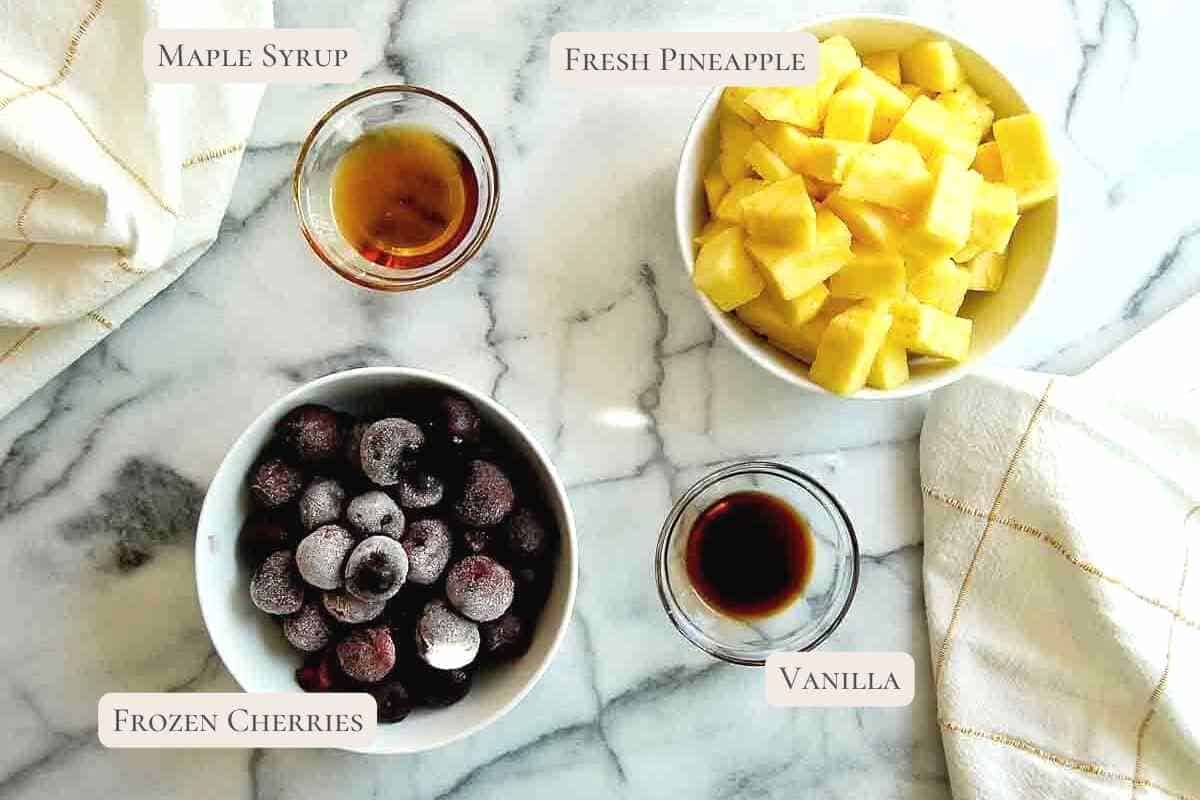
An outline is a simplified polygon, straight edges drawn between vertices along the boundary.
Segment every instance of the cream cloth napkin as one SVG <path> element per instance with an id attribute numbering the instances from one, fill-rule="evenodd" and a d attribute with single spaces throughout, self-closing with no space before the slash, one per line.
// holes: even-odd
<path id="1" fill-rule="evenodd" d="M 1193 301 L 1079 378 L 1055 378 L 1017 371 L 965 379 L 935 396 L 920 442 L 925 527 L 924 583 L 938 710 L 952 790 L 956 798 L 1200 798 L 1200 374 L 1178 350 L 1200 339 L 1200 301 Z"/>
<path id="2" fill-rule="evenodd" d="M 262 92 L 262 85 L 150 84 L 142 72 L 142 35 L 154 28 L 271 27 L 271 0 L 209 0 L 185 2 L 166 0 L 53 0 L 45 3 L 10 0 L 0 8 L 0 289 L 0 417 L 110 332 L 185 270 L 216 236 Z"/>

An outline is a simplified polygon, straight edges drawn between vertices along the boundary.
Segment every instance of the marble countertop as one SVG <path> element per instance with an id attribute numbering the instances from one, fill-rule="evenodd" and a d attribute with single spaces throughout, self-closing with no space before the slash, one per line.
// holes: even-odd
<path id="1" fill-rule="evenodd" d="M 753 797 L 940 798 L 949 796 L 928 676 L 908 709 L 783 710 L 764 707 L 756 671 L 711 663 L 677 636 L 662 613 L 649 576 L 654 537 L 674 494 L 718 462 L 767 455 L 815 472 L 847 504 L 865 551 L 858 599 L 828 648 L 910 651 L 926 677 L 929 661 L 920 578 L 922 546 L 916 448 L 924 402 L 848 403 L 802 394 L 755 367 L 714 334 L 683 274 L 674 240 L 671 201 L 678 150 L 702 92 L 695 90 L 568 91 L 550 84 L 545 59 L 548 38 L 561 29 L 765 30 L 788 27 L 819 13 L 872 8 L 938 20 L 996 55 L 1022 80 L 1061 138 L 1064 218 L 1051 280 L 1027 324 L 995 354 L 997 363 L 1073 374 L 1200 288 L 1200 254 L 1196 250 L 1200 117 L 1181 71 L 1200 20 L 1200 5 L 1082 0 L 975 3 L 939 1 L 586 3 L 539 0 L 471 4 L 400 0 L 325 3 L 278 0 L 279 26 L 356 26 L 375 62 L 356 86 L 274 87 L 267 92 L 220 238 L 181 280 L 0 424 L 0 601 L 8 614 L 0 647 L 0 798 L 89 797 Z M 205 486 L 234 436 L 273 398 L 316 375 L 357 365 L 398 363 L 437 369 L 484 388 L 517 413 L 547 446 L 571 489 L 582 545 L 580 599 L 564 648 L 540 684 L 512 713 L 484 733 L 435 752 L 411 757 L 366 757 L 330 751 L 105 751 L 95 739 L 96 699 L 109 690 L 234 689 L 201 625 L 192 576 L 193 529 Z M 288 190 L 297 145 L 318 113 L 358 87 L 401 80 L 436 87 L 470 108 L 493 136 L 502 170 L 502 210 L 484 254 L 452 280 L 412 296 L 372 295 L 320 267 L 296 231 Z"/>

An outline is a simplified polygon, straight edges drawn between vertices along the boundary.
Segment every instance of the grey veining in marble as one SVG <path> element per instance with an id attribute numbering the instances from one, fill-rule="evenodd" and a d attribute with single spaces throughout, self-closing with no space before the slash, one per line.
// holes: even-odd
<path id="1" fill-rule="evenodd" d="M 548 82 L 547 40 L 556 30 L 762 30 L 789 27 L 820 13 L 871 9 L 913 14 L 948 25 L 1000 58 L 1033 92 L 1059 137 L 1065 172 L 1060 242 L 1051 281 L 1027 323 L 996 355 L 996 363 L 1074 373 L 1200 289 L 1200 114 L 1188 86 L 1200 5 L 1181 0 L 970 2 L 756 2 L 436 2 L 432 0 L 278 0 L 279 26 L 356 26 L 375 64 L 355 86 L 276 86 L 267 93 L 219 241 L 174 287 L 0 423 L 0 607 L 6 611 L 0 646 L 0 798 L 111 797 L 678 798 L 945 798 L 948 790 L 928 678 L 907 710 L 769 710 L 755 671 L 713 664 L 679 639 L 662 614 L 649 575 L 654 536 L 674 494 L 715 464 L 746 455 L 774 456 L 818 474 L 851 510 L 866 553 L 857 601 L 829 648 L 911 651 L 928 676 L 928 652 L 920 587 L 921 533 L 916 441 L 924 402 L 848 404 L 798 393 L 750 364 L 713 333 L 682 272 L 674 240 L 671 200 L 677 152 L 702 92 L 692 90 L 566 91 Z M 106 752 L 94 738 L 96 699 L 107 690 L 232 690 L 201 625 L 192 581 L 192 532 L 203 489 L 233 438 L 271 399 L 313 376 L 357 365 L 396 363 L 433 368 L 485 388 L 522 417 L 551 452 L 571 490 L 583 543 L 578 610 L 561 654 L 531 696 L 489 731 L 436 752 L 412 757 L 370 757 L 314 751 Z M 288 193 L 297 146 L 319 112 L 358 87 L 401 80 L 436 87 L 463 102 L 492 134 L 502 169 L 502 210 L 486 251 L 455 279 L 412 296 L 369 295 L 320 267 L 297 234 Z"/>

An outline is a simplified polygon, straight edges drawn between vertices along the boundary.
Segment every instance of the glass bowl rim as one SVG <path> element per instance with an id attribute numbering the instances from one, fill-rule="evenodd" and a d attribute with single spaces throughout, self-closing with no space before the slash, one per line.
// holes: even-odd
<path id="1" fill-rule="evenodd" d="M 437 283 L 455 273 L 476 255 L 489 235 L 498 212 L 500 188 L 499 171 L 493 148 L 487 134 L 473 116 L 452 99 L 434 90 L 410 84 L 383 84 L 362 90 L 343 99 L 324 112 L 307 134 L 297 156 L 292 175 L 292 193 L 293 205 L 301 231 L 310 248 L 324 264 L 342 277 L 365 288 L 394 292 L 414 290 Z M 455 258 L 433 272 L 413 278 L 389 278 L 370 273 L 362 274 L 349 269 L 327 256 L 316 235 L 310 230 L 301 207 L 301 171 L 308 158 L 317 134 L 335 117 L 347 107 L 363 99 L 380 94 L 418 95 L 429 99 L 462 121 L 479 139 L 492 189 L 480 216 L 480 227 L 466 248 Z"/>
<path id="2" fill-rule="evenodd" d="M 766 474 L 791 482 L 807 491 L 844 525 L 852 556 L 852 573 L 848 592 L 840 610 L 825 628 L 799 652 L 811 651 L 829 637 L 839 626 L 847 614 L 856 594 L 860 576 L 860 550 L 855 529 L 845 509 L 833 494 L 808 473 L 781 463 L 764 460 L 745 460 L 726 465 L 699 478 L 674 503 L 660 531 L 655 553 L 654 568 L 658 594 L 667 616 L 679 633 L 693 645 L 712 656 L 729 663 L 745 666 L 764 666 L 766 658 L 747 656 L 732 650 L 709 636 L 684 613 L 669 585 L 667 578 L 667 550 L 683 512 L 705 489 L 729 479 L 749 474 Z"/>

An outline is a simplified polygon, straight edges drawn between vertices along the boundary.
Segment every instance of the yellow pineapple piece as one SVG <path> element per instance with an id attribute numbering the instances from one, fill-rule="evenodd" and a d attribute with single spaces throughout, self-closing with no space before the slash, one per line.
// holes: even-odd
<path id="1" fill-rule="evenodd" d="M 823 40 L 819 46 L 819 60 L 820 66 L 816 88 L 819 109 L 823 117 L 827 105 L 833 95 L 845 78 L 860 67 L 862 63 L 852 43 L 845 36 L 837 35 Z"/>
<path id="2" fill-rule="evenodd" d="M 775 346 L 807 364 L 813 361 L 821 336 L 832 318 L 849 306 L 843 301 L 832 299 L 827 301 L 813 318 L 799 325 L 790 325 L 784 310 L 765 292 L 756 299 L 738 308 L 735 313 L 742 322 L 767 339 Z"/>
<path id="3" fill-rule="evenodd" d="M 904 259 L 898 253 L 872 250 L 853 250 L 851 260 L 829 279 L 829 291 L 832 296 L 849 299 L 887 299 L 904 297 L 906 290 L 906 272 Z"/>
<path id="4" fill-rule="evenodd" d="M 762 141 L 754 141 L 747 150 L 745 157 L 747 162 L 755 173 L 768 181 L 778 181 L 791 176 L 793 172 L 783 160 Z"/>
<path id="5" fill-rule="evenodd" d="M 884 390 L 893 389 L 908 382 L 910 375 L 906 346 L 900 340 L 889 332 L 879 350 L 867 376 L 867 385 L 873 388 Z"/>
<path id="6" fill-rule="evenodd" d="M 902 92 L 912 100 L 914 100 L 919 96 L 932 96 L 930 93 L 915 84 L 907 83 L 903 83 L 898 86 Z"/>
<path id="7" fill-rule="evenodd" d="M 815 85 L 798 87 L 769 87 L 759 88 L 747 95 L 744 99 L 745 103 L 766 119 L 788 123 L 810 131 L 817 131 L 820 127 L 820 108 Z"/>
<path id="8" fill-rule="evenodd" d="M 886 138 L 912 102 L 911 98 L 897 87 L 868 68 L 863 67 L 856 70 L 845 79 L 843 86 L 847 88 L 863 88 L 876 97 L 876 106 L 872 122 L 871 141 L 878 142 Z"/>
<path id="9" fill-rule="evenodd" d="M 934 92 L 947 92 L 956 88 L 964 82 L 965 77 L 950 44 L 943 40 L 928 40 L 917 43 L 900 53 L 900 61 L 904 80 Z"/>
<path id="10" fill-rule="evenodd" d="M 830 292 L 823 283 L 819 283 L 811 289 L 796 297 L 786 301 L 775 293 L 772 285 L 768 283 L 764 294 L 780 307 L 785 322 L 793 328 L 797 328 L 814 318 L 820 311 L 830 296 Z"/>
<path id="11" fill-rule="evenodd" d="M 804 248 L 774 244 L 751 238 L 746 243 L 747 249 L 762 269 L 765 277 L 777 295 L 786 301 L 796 298 L 823 282 L 848 262 L 851 256 L 849 231 L 835 215 L 824 209 L 818 209 L 816 217 L 816 242 L 812 247 Z"/>
<path id="12" fill-rule="evenodd" d="M 900 87 L 902 82 L 901 77 L 901 68 L 898 50 L 886 50 L 862 56 L 862 64 L 895 86 Z"/>
<path id="13" fill-rule="evenodd" d="M 1058 168 L 1052 154 L 1048 136 L 1040 117 L 1032 112 L 995 121 L 992 128 L 999 150 L 1005 182 L 1017 191 L 1019 211 L 1023 211 L 1057 194 Z"/>
<path id="14" fill-rule="evenodd" d="M 838 216 L 847 226 L 851 232 L 853 239 L 875 249 L 896 251 L 899 247 L 904 222 L 898 214 L 890 209 L 874 204 L 845 197 L 840 189 L 830 193 L 824 200 L 824 206 Z"/>
<path id="15" fill-rule="evenodd" d="M 745 159 L 745 153 L 755 139 L 752 127 L 741 118 L 731 113 L 721 113 L 719 120 L 720 153 L 719 157 L 720 171 L 730 185 L 751 174 L 749 166 Z"/>
<path id="16" fill-rule="evenodd" d="M 811 247 L 816 243 L 816 214 L 802 176 L 792 176 L 766 186 L 746 197 L 741 203 L 742 221 L 750 238 L 755 240 L 803 249 Z"/>
<path id="17" fill-rule="evenodd" d="M 955 265 L 951 260 L 943 259 L 918 267 L 908 279 L 908 291 L 919 301 L 949 314 L 957 314 L 962 305 L 969 285 L 970 275 L 968 271 Z"/>
<path id="18" fill-rule="evenodd" d="M 907 298 L 894 304 L 891 310 L 893 321 L 892 335 L 910 351 L 918 354 L 960 361 L 964 360 L 969 352 L 973 325 L 970 319 L 953 316 L 933 307 L 919 302 L 914 298 Z"/>
<path id="19" fill-rule="evenodd" d="M 893 140 L 886 140 L 865 148 L 851 163 L 839 194 L 849 199 L 859 200 L 901 210 L 911 209 L 919 205 L 928 193 L 931 179 L 920 152 L 910 144 Z"/>
<path id="20" fill-rule="evenodd" d="M 892 322 L 891 315 L 856 305 L 833 318 L 821 338 L 810 372 L 811 380 L 833 392 L 844 395 L 852 394 L 864 386 L 871 368 L 886 337 Z"/>
<path id="21" fill-rule="evenodd" d="M 733 227 L 733 223 L 727 221 L 713 218 L 709 220 L 699 234 L 694 237 L 694 243 L 699 247 L 703 245 L 711 239 L 728 228 Z"/>
<path id="22" fill-rule="evenodd" d="M 739 224 L 743 221 L 742 201 L 751 195 L 765 188 L 768 184 L 761 180 L 750 178 L 744 178 L 731 185 L 716 209 L 715 218 L 735 224 Z"/>
<path id="23" fill-rule="evenodd" d="M 1002 283 L 1006 270 L 1006 257 L 1004 253 L 985 251 L 978 254 L 967 263 L 965 268 L 969 275 L 968 289 L 976 291 L 996 291 Z"/>
<path id="24" fill-rule="evenodd" d="M 876 103 L 874 95 L 864 89 L 858 88 L 848 88 L 837 91 L 831 98 L 826 110 L 823 132 L 824 138 L 856 142 L 868 142 Z"/>
<path id="25" fill-rule="evenodd" d="M 761 115 L 745 103 L 745 97 L 758 87 L 728 87 L 723 90 L 720 103 L 721 108 L 736 115 L 752 126 L 759 124 L 763 119 Z"/>
<path id="26" fill-rule="evenodd" d="M 978 173 L 969 170 L 964 162 L 948 155 L 933 164 L 932 182 L 926 202 L 918 213 L 905 239 L 905 252 L 933 256 L 942 253 L 947 259 L 966 245 L 971 231 L 972 212 L 978 187 L 982 181 Z"/>
<path id="27" fill-rule="evenodd" d="M 938 95 L 937 102 L 948 110 L 954 119 L 958 120 L 970 134 L 973 144 L 977 145 L 992 125 L 995 117 L 994 112 L 987 100 L 978 94 L 970 84 L 964 83 L 954 90 Z"/>
<path id="28" fill-rule="evenodd" d="M 742 230 L 737 227 L 731 227 L 713 237 L 702 246 L 696 259 L 693 274 L 693 280 L 697 288 L 703 291 L 722 311 L 729 311 L 753 299 L 763 292 L 765 283 L 747 254 Z"/>
<path id="29" fill-rule="evenodd" d="M 1007 248 L 1019 216 L 1016 191 L 1004 184 L 986 182 L 981 179 L 978 184 L 972 218 L 968 247 L 975 247 L 979 251 L 1004 252 Z"/>
<path id="30" fill-rule="evenodd" d="M 704 175 L 703 184 L 707 204 L 710 214 L 715 214 L 721 200 L 729 188 L 729 184 L 720 170 L 718 161 L 713 163 Z"/>
<path id="31" fill-rule="evenodd" d="M 801 151 L 800 162 L 800 171 L 807 175 L 827 183 L 840 183 L 844 180 L 852 160 L 866 147 L 865 143 L 813 137 L 806 140 Z"/>
<path id="32" fill-rule="evenodd" d="M 1004 175 L 1000 157 L 999 146 L 995 140 L 982 143 L 978 146 L 972 167 L 988 181 L 995 183 L 1004 183 Z"/>
<path id="33" fill-rule="evenodd" d="M 823 202 L 837 187 L 837 185 L 820 180 L 809 175 L 805 175 L 805 181 L 811 198 L 817 202 Z"/>
<path id="34" fill-rule="evenodd" d="M 947 109 L 935 101 L 922 95 L 916 98 L 892 131 L 889 138 L 913 144 L 928 162 L 944 154 L 954 154 L 969 164 L 975 156 L 977 139 L 973 139 L 965 124 L 955 119 Z"/>
<path id="35" fill-rule="evenodd" d="M 799 161 L 803 143 L 809 136 L 791 124 L 773 121 L 765 121 L 754 128 L 755 136 L 781 158 L 793 172 L 799 171 Z"/>

